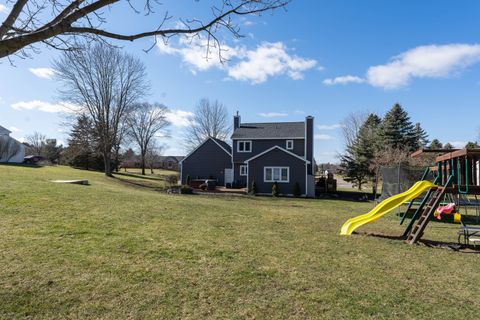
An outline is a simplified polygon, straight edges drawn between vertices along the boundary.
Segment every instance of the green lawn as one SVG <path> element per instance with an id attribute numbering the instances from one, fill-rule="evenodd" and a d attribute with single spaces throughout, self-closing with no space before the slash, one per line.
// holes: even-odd
<path id="1" fill-rule="evenodd" d="M 423 245 L 409 246 L 400 241 L 364 235 L 345 237 L 338 236 L 341 225 L 347 218 L 363 213 L 371 208 L 371 204 L 329 200 L 275 199 L 263 197 L 169 195 L 150 189 L 126 185 L 121 179 L 107 178 L 98 173 L 61 167 L 31 168 L 2 165 L 0 172 L 0 318 L 52 318 L 163 319 L 167 318 L 268 319 L 342 318 L 351 319 L 367 318 L 442 319 L 476 317 L 480 308 L 479 289 L 480 279 L 478 255 L 427 247 Z M 455 241 L 456 225 L 431 222 L 424 237 L 435 240 Z M 362 231 L 398 234 L 402 231 L 394 214 L 390 214 L 376 222 L 364 227 Z M 54 184 L 48 180 L 89 178 L 91 186 Z"/>

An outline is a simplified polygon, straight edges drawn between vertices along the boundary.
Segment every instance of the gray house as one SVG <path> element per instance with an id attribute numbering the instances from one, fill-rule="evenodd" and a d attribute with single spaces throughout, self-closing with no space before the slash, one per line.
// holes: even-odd
<path id="1" fill-rule="evenodd" d="M 313 116 L 306 117 L 304 122 L 249 123 L 241 123 L 241 119 L 238 114 L 234 119 L 234 131 L 232 136 L 233 148 L 232 157 L 233 171 L 233 180 L 238 185 L 250 188 L 254 180 L 257 186 L 257 192 L 261 194 L 271 194 L 273 185 L 276 181 L 280 194 L 289 195 L 293 194 L 295 184 L 299 184 L 302 196 L 314 196 L 315 189 L 314 185 L 313 136 Z"/>
<path id="2" fill-rule="evenodd" d="M 313 151 L 314 146 L 313 139 L 314 129 L 313 125 L 314 119 L 310 116 L 301 122 L 251 123 L 241 123 L 241 117 L 237 114 L 234 118 L 234 131 L 232 135 L 232 148 L 224 142 L 216 139 L 208 139 L 201 145 L 182 162 L 182 183 L 188 174 L 192 178 L 198 176 L 204 179 L 214 175 L 219 184 L 229 184 L 250 189 L 254 180 L 259 194 L 271 194 L 273 184 L 276 182 L 279 189 L 279 193 L 285 195 L 292 195 L 296 184 L 300 186 L 302 196 L 314 197 L 315 189 Z M 229 166 L 225 164 L 227 154 L 231 154 Z M 216 175 L 209 174 L 216 171 Z"/>
<path id="3" fill-rule="evenodd" d="M 208 138 L 180 161 L 181 177 L 182 185 L 187 182 L 188 176 L 191 180 L 198 179 L 216 179 L 218 185 L 224 185 L 226 182 L 225 175 L 230 176 L 232 163 L 231 148 L 227 143 L 221 140 L 213 138 Z"/>

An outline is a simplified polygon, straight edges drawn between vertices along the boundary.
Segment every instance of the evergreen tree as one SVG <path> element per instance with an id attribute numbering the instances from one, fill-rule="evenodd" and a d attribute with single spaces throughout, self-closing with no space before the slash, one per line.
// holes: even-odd
<path id="1" fill-rule="evenodd" d="M 443 148 L 444 149 L 450 150 L 454 149 L 454 146 L 452 144 L 448 143 L 444 145 Z"/>
<path id="2" fill-rule="evenodd" d="M 479 149 L 480 147 L 478 143 L 476 142 L 468 142 L 465 146 L 466 149 Z"/>
<path id="3" fill-rule="evenodd" d="M 351 145 L 347 147 L 346 154 L 341 157 L 341 165 L 345 174 L 345 180 L 353 183 L 360 191 L 363 184 L 367 182 L 369 178 L 373 178 L 374 174 L 371 168 L 371 163 L 374 157 L 376 150 L 380 145 L 378 139 L 378 132 L 381 120 L 376 114 L 370 114 L 359 130 L 356 138 Z"/>
<path id="4" fill-rule="evenodd" d="M 293 193 L 294 197 L 300 197 L 301 195 L 301 188 L 299 183 L 297 182 L 296 182 L 293 189 Z"/>
<path id="5" fill-rule="evenodd" d="M 50 162 L 54 164 L 58 164 L 60 161 L 60 157 L 63 149 L 63 145 L 57 146 L 57 140 L 55 139 L 46 139 L 44 146 L 44 152 L 45 156 Z"/>
<path id="6" fill-rule="evenodd" d="M 428 148 L 433 150 L 436 149 L 441 149 L 443 148 L 443 144 L 437 139 L 433 139 Z"/>
<path id="7" fill-rule="evenodd" d="M 401 105 L 396 103 L 385 116 L 379 130 L 380 141 L 387 147 L 394 149 L 401 149 L 409 151 L 413 151 L 417 149 L 418 145 L 418 137 L 415 129 L 415 125 L 413 125 L 407 112 L 403 109 Z"/>
<path id="8" fill-rule="evenodd" d="M 279 195 L 278 185 L 277 182 L 274 182 L 273 186 L 272 184 L 272 196 L 274 197 L 278 197 Z"/>
<path id="9" fill-rule="evenodd" d="M 420 123 L 416 123 L 415 126 L 416 145 L 417 149 L 426 148 L 429 142 L 428 137 L 428 135 L 423 128 L 422 128 Z"/>
<path id="10" fill-rule="evenodd" d="M 253 195 L 256 195 L 257 193 L 257 185 L 255 179 L 252 183 L 251 187 L 251 191 L 249 192 Z"/>
<path id="11" fill-rule="evenodd" d="M 96 138 L 94 126 L 90 118 L 85 115 L 81 115 L 76 119 L 76 123 L 73 125 L 68 142 L 68 147 L 66 151 L 66 154 L 68 158 L 68 163 L 72 166 L 87 169 L 103 170 L 104 165 L 103 162 L 102 157 L 99 151 L 98 139 Z"/>

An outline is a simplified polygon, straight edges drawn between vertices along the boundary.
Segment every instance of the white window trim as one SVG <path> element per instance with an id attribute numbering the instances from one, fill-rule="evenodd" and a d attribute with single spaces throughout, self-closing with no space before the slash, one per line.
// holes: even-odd
<path id="1" fill-rule="evenodd" d="M 294 148 L 294 140 L 286 140 L 286 150 L 293 150 Z M 291 143 L 291 147 L 289 149 L 289 143 Z"/>
<path id="2" fill-rule="evenodd" d="M 237 143 L 237 152 L 240 153 L 251 153 L 252 151 L 252 141 L 250 140 L 238 140 Z M 245 143 L 247 143 L 248 142 L 250 147 L 248 151 L 244 150 L 245 151 L 240 151 L 240 148 L 239 147 L 242 142 L 244 143 L 244 147 L 245 147 Z"/>
<path id="3" fill-rule="evenodd" d="M 290 181 L 290 169 L 289 167 L 279 166 L 266 166 L 268 167 L 264 167 L 264 182 L 269 182 L 274 183 L 272 182 L 283 183 L 289 183 Z M 280 179 L 281 177 L 281 173 L 282 169 L 287 169 L 287 179 L 286 181 L 278 180 L 273 180 L 273 169 L 274 169 L 277 168 L 280 170 Z M 272 180 L 267 180 L 266 177 L 266 173 L 267 169 L 272 169 Z"/>
<path id="4" fill-rule="evenodd" d="M 247 176 L 248 174 L 248 166 L 246 165 L 240 165 L 239 172 L 240 176 Z M 243 173 L 242 171 L 242 167 L 243 168 L 245 169 Z"/>

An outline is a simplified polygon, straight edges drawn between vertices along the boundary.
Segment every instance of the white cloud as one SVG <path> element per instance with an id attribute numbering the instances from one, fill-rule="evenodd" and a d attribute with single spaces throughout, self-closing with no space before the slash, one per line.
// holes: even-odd
<path id="1" fill-rule="evenodd" d="M 465 141 L 451 141 L 453 142 L 449 142 L 454 148 L 459 149 L 463 149 L 466 145 L 469 142 Z"/>
<path id="2" fill-rule="evenodd" d="M 350 75 L 338 77 L 331 79 L 325 79 L 322 83 L 329 85 L 351 83 L 359 83 L 366 82 L 372 86 L 387 89 L 397 89 L 408 85 L 413 78 L 445 78 L 457 74 L 466 68 L 476 63 L 480 62 L 480 44 L 448 44 L 446 45 L 433 45 L 421 46 L 411 49 L 392 58 L 388 63 L 381 65 L 371 66 L 366 73 L 365 79 L 355 76 Z"/>
<path id="3" fill-rule="evenodd" d="M 313 68 L 318 63 L 312 59 L 306 59 L 296 56 L 288 55 L 286 46 L 280 42 L 275 43 L 263 43 L 254 50 L 247 51 L 245 59 L 228 69 L 228 74 L 232 79 L 248 81 L 254 84 L 263 83 L 270 77 L 285 74 L 294 80 L 298 80 L 303 79 L 303 73 L 309 69 Z"/>
<path id="4" fill-rule="evenodd" d="M 7 14 L 10 12 L 10 9 L 6 6 L 2 4 L 0 4 L 0 13 Z"/>
<path id="5" fill-rule="evenodd" d="M 343 127 L 343 125 L 341 124 L 335 124 L 331 125 L 319 125 L 316 127 L 320 130 L 335 130 Z"/>
<path id="6" fill-rule="evenodd" d="M 51 79 L 54 75 L 55 73 L 54 69 L 50 68 L 29 68 L 29 71 L 39 78 Z"/>
<path id="7" fill-rule="evenodd" d="M 315 140 L 331 140 L 335 139 L 335 138 L 329 135 L 325 134 L 315 134 L 314 137 Z"/>
<path id="8" fill-rule="evenodd" d="M 365 80 L 359 77 L 350 75 L 345 75 L 347 76 L 338 76 L 340 77 L 331 78 L 323 80 L 323 84 L 328 85 L 333 85 L 342 84 L 342 85 L 350 83 L 361 83 L 365 82 Z"/>
<path id="9" fill-rule="evenodd" d="M 186 127 L 190 125 L 192 123 L 193 113 L 189 111 L 187 111 L 176 109 L 170 109 L 166 115 L 167 120 L 173 125 L 179 127 Z"/>
<path id="10" fill-rule="evenodd" d="M 268 118 L 272 118 L 285 117 L 289 115 L 286 113 L 270 112 L 266 113 L 259 113 L 258 115 L 262 117 Z"/>
<path id="11" fill-rule="evenodd" d="M 208 42 L 197 38 L 191 39 L 185 37 L 181 37 L 179 43 L 180 47 L 176 48 L 160 40 L 157 42 L 157 46 L 160 52 L 160 53 L 170 55 L 180 55 L 185 63 L 190 67 L 190 71 L 195 74 L 198 71 L 205 71 L 213 67 L 216 67 L 222 69 L 226 67 L 226 65 L 220 61 L 217 50 L 210 46 L 208 53 L 207 50 Z M 233 57 L 242 55 L 242 49 L 235 47 L 231 47 L 226 45 L 222 45 L 222 58 L 227 60 L 233 58 Z"/>
<path id="12" fill-rule="evenodd" d="M 293 112 L 296 114 L 301 115 L 305 114 L 305 111 L 299 110 L 294 110 Z"/>
<path id="13" fill-rule="evenodd" d="M 22 101 L 15 103 L 10 106 L 14 109 L 19 110 L 37 110 L 50 113 L 54 113 L 63 112 L 67 113 L 72 112 L 76 109 L 75 105 L 65 102 L 61 102 L 57 104 L 53 104 L 48 102 L 37 100 L 31 101 Z"/>
<path id="14" fill-rule="evenodd" d="M 369 68 L 367 74 L 368 81 L 371 85 L 388 89 L 395 89 L 407 85 L 412 78 L 442 78 L 450 76 L 475 63 L 480 61 L 480 44 L 471 45 L 467 44 L 450 44 L 448 45 L 437 45 L 421 46 L 407 51 L 393 58 L 391 62 L 384 65 L 374 66 Z"/>
<path id="15" fill-rule="evenodd" d="M 8 128 L 12 133 L 15 133 L 23 131 L 19 129 L 16 127 L 12 126 Z"/>
<path id="16" fill-rule="evenodd" d="M 157 46 L 161 54 L 176 55 L 180 56 L 189 68 L 191 72 L 195 74 L 199 71 L 204 71 L 215 68 L 225 71 L 230 79 L 245 81 L 255 84 L 261 83 L 267 81 L 269 77 L 282 75 L 286 75 L 294 80 L 298 80 L 303 79 L 304 72 L 316 66 L 317 62 L 312 59 L 307 59 L 289 54 L 288 49 L 282 42 L 270 43 L 266 42 L 259 45 L 253 50 L 249 50 L 244 46 L 238 46 L 232 47 L 225 44 L 221 46 L 221 55 L 224 60 L 222 64 L 218 54 L 218 48 L 214 47 L 210 47 L 207 53 L 207 41 L 203 39 L 189 39 L 184 37 L 179 40 L 178 47 L 166 44 L 162 41 L 158 41 Z"/>

